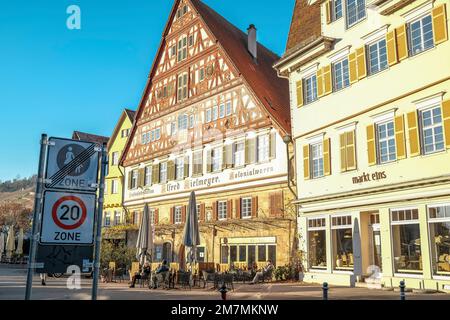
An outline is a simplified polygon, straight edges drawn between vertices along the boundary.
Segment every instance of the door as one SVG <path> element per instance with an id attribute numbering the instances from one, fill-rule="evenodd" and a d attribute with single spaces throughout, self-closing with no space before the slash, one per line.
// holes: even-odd
<path id="1" fill-rule="evenodd" d="M 382 268 L 382 264 L 381 243 L 381 237 L 380 226 L 379 224 L 375 224 L 371 226 L 372 228 L 372 239 L 373 247 L 372 245 L 373 250 L 372 257 L 373 257 L 372 261 L 373 265 L 377 266 L 379 269 L 380 274 L 381 272 Z"/>

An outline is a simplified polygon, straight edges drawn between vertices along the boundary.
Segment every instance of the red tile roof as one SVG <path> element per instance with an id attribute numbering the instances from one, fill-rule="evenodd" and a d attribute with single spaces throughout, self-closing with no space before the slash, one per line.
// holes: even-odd
<path id="1" fill-rule="evenodd" d="M 106 137 L 92 134 L 76 131 L 74 131 L 72 137 L 73 140 L 77 140 L 95 143 L 102 145 L 104 143 L 108 144 L 109 138 L 110 137 Z"/>
<path id="2" fill-rule="evenodd" d="M 296 0 L 296 2 L 293 13 L 289 35 L 286 48 L 286 54 L 303 46 L 311 42 L 321 36 L 321 12 L 320 7 L 321 1 L 317 1 L 313 5 L 309 5 L 307 0 Z"/>
<path id="3" fill-rule="evenodd" d="M 262 104 L 273 118 L 281 127 L 285 132 L 290 134 L 291 127 L 290 120 L 290 105 L 288 81 L 278 77 L 276 72 L 273 68 L 274 63 L 281 58 L 258 42 L 257 61 L 255 62 L 248 51 L 247 40 L 247 34 L 243 32 L 232 24 L 219 14 L 200 0 L 191 0 L 191 2 L 205 23 L 231 60 L 244 79 Z"/>

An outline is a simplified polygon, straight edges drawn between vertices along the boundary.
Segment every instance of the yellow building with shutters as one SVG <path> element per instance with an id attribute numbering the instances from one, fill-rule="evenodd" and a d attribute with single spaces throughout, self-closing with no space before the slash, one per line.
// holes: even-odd
<path id="1" fill-rule="evenodd" d="M 122 225 L 128 222 L 126 218 L 127 216 L 125 208 L 123 206 L 123 195 L 124 173 L 124 169 L 119 166 L 119 161 L 125 147 L 127 141 L 130 134 L 130 130 L 134 121 L 135 112 L 127 109 L 125 109 L 122 113 L 120 118 L 108 143 L 108 150 L 109 162 L 107 175 L 105 179 L 105 197 L 103 211 L 103 226 L 106 228 L 113 226 Z M 125 232 L 120 235 L 116 235 L 114 237 L 125 238 Z M 109 237 L 106 233 L 104 236 Z"/>
<path id="2" fill-rule="evenodd" d="M 291 33 L 287 52 L 275 66 L 280 76 L 289 78 L 292 96 L 291 101 L 292 129 L 296 148 L 296 158 L 300 246 L 304 253 L 304 281 L 342 285 L 394 288 L 404 279 L 408 288 L 450 292 L 450 43 L 448 39 L 448 12 L 450 5 L 448 0 L 424 1 L 391 1 L 336 0 L 332 1 L 300 1 L 306 9 L 293 17 L 302 20 Z M 294 32 L 303 32 L 301 37 Z"/>

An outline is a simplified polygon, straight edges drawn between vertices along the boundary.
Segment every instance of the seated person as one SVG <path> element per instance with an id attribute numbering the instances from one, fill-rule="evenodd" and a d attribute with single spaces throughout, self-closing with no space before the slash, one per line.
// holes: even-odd
<path id="1" fill-rule="evenodd" d="M 262 271 L 256 273 L 256 274 L 252 282 L 250 282 L 250 284 L 254 284 L 258 283 L 261 279 L 270 274 L 274 270 L 274 266 L 270 260 L 268 260 L 266 265 L 263 269 Z"/>
<path id="2" fill-rule="evenodd" d="M 156 289 L 157 287 L 158 275 L 168 272 L 169 272 L 170 269 L 169 268 L 167 265 L 167 261 L 165 260 L 163 260 L 162 265 L 159 266 L 155 272 L 155 273 L 152 278 L 153 285 L 153 289 Z"/>
<path id="3" fill-rule="evenodd" d="M 132 278 L 132 284 L 131 282 L 130 288 L 134 288 L 137 279 L 148 279 L 150 275 L 151 271 L 151 268 L 149 263 L 147 261 L 144 265 L 141 273 L 136 273 Z"/>

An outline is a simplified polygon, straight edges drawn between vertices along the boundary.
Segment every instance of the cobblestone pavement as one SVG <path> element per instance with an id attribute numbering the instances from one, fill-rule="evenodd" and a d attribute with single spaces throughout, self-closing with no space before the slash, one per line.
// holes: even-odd
<path id="1" fill-rule="evenodd" d="M 139 285 L 132 289 L 128 288 L 128 282 L 117 283 L 99 284 L 98 299 L 106 300 L 220 300 L 220 295 L 217 291 L 210 289 L 198 289 L 186 290 L 182 289 L 160 290 L 150 290 Z M 318 300 L 322 299 L 322 288 L 318 285 L 295 283 L 268 283 L 251 286 L 247 284 L 235 284 L 235 290 L 228 294 L 228 300 Z M 68 290 L 66 284 L 68 278 L 48 278 L 46 287 L 41 286 L 39 277 L 35 276 L 33 284 L 33 299 L 46 300 L 86 300 L 90 298 L 92 280 L 82 278 L 80 290 Z M 0 300 L 20 300 L 24 298 L 26 275 L 25 266 L 7 265 L 0 265 Z M 330 287 L 329 294 L 329 299 L 356 300 L 399 300 L 399 292 L 362 288 Z M 425 294 L 407 293 L 407 299 L 428 299 L 450 300 L 450 294 L 437 293 Z"/>

